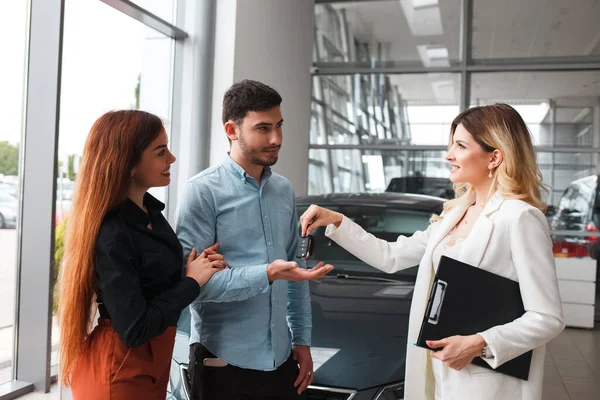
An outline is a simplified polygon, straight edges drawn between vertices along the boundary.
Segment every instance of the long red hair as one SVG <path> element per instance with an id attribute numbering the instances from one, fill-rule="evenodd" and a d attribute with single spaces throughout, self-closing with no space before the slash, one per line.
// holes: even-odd
<path id="1" fill-rule="evenodd" d="M 160 133 L 164 128 L 160 119 L 156 116 L 146 112 L 134 110 L 112 111 L 102 115 L 92 126 L 85 145 L 82 161 L 77 177 L 71 215 L 67 224 L 65 247 L 62 265 L 60 269 L 59 284 L 60 293 L 58 311 L 60 330 L 60 370 L 61 380 L 65 386 L 70 386 L 72 373 L 77 358 L 85 348 L 87 339 L 92 327 L 93 318 L 96 313 L 95 296 L 96 292 L 95 275 L 95 243 L 104 216 L 125 200 L 132 183 L 131 175 L 134 167 L 141 159 L 142 153 Z"/>

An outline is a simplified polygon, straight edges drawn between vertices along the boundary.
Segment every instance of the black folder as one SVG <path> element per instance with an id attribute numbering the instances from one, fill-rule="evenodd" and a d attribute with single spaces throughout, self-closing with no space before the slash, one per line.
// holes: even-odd
<path id="1" fill-rule="evenodd" d="M 470 335 L 487 330 L 492 327 L 510 322 L 522 316 L 525 312 L 518 283 L 509 279 L 442 255 L 431 291 L 427 308 L 416 345 L 433 351 L 440 350 L 427 347 L 426 340 L 438 340 L 456 335 Z M 532 350 L 499 366 L 495 371 L 528 381 Z M 476 357 L 471 363 L 493 370 L 482 358 Z"/>

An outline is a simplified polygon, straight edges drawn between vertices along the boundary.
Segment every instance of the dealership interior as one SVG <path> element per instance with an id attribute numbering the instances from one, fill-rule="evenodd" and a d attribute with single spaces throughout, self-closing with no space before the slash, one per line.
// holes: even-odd
<path id="1" fill-rule="evenodd" d="M 533 138 L 538 164 L 548 191 L 544 194 L 566 330 L 546 345 L 542 400 L 590 400 L 600 398 L 600 287 L 597 283 L 600 243 L 600 0 L 14 0 L 0 2 L 0 111 L 4 125 L 0 132 L 0 400 L 72 399 L 70 390 L 61 386 L 58 373 L 60 333 L 56 314 L 58 295 L 56 284 L 62 257 L 64 237 L 86 138 L 94 121 L 107 110 L 140 109 L 161 117 L 177 160 L 171 168 L 171 185 L 149 191 L 166 205 L 164 215 L 172 225 L 186 180 L 223 160 L 230 147 L 222 125 L 222 96 L 233 83 L 252 78 L 275 88 L 283 98 L 281 109 L 285 121 L 282 148 L 273 170 L 290 181 L 298 198 L 297 210 L 313 202 L 337 204 L 382 238 L 427 229 L 428 218 L 418 219 L 408 204 L 437 200 L 436 205 L 454 197 L 447 154 L 451 122 L 463 109 L 506 102 L 520 112 Z M 408 309 L 397 310 L 399 298 L 410 303 L 414 279 L 409 274 L 369 277 L 375 296 L 367 300 L 365 286 L 351 299 L 326 300 L 341 293 L 337 285 L 311 284 L 315 377 L 307 399 L 403 399 L 406 330 Z M 333 328 L 323 321 L 337 320 L 341 328 L 351 313 L 353 330 L 368 338 L 382 321 L 357 311 L 363 307 L 381 318 L 396 318 L 392 347 L 380 351 L 377 343 L 363 345 L 372 355 L 385 354 L 385 364 L 370 364 L 370 369 L 380 370 L 382 377 L 363 384 L 362 379 L 332 381 L 329 365 L 336 364 L 336 375 L 358 374 L 342 340 L 324 340 L 322 331 Z M 167 399 L 188 400 L 186 362 L 173 359 Z M 318 249 L 320 257 L 336 266 L 337 277 L 352 278 L 336 265 L 337 248 L 329 241 Z M 342 308 L 352 299 L 355 314 Z"/>

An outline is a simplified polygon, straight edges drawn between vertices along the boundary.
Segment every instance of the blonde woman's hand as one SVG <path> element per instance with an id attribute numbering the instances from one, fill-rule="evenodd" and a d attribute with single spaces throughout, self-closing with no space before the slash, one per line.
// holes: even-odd
<path id="1" fill-rule="evenodd" d="M 218 243 L 204 250 L 197 258 L 196 255 L 197 253 L 195 248 L 193 248 L 188 257 L 186 269 L 186 276 L 192 278 L 197 281 L 200 286 L 205 285 L 215 273 L 227 268 L 227 264 L 224 260 L 222 255 L 217 253 L 218 247 Z"/>
<path id="2" fill-rule="evenodd" d="M 313 230 L 319 227 L 333 224 L 338 228 L 343 219 L 343 214 L 318 206 L 313 204 L 303 213 L 300 219 L 302 230 L 302 236 L 306 236 Z"/>
<path id="3" fill-rule="evenodd" d="M 432 348 L 442 348 L 442 350 L 432 352 L 431 356 L 443 362 L 446 366 L 455 370 L 459 371 L 471 363 L 473 359 L 482 355 L 482 351 L 486 344 L 485 341 L 481 335 L 476 334 L 468 336 L 454 336 L 436 341 L 426 341 L 427 345 Z"/>

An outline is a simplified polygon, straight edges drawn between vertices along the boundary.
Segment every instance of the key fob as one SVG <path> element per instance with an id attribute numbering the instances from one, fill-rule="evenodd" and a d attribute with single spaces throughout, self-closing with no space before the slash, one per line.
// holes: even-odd
<path id="1" fill-rule="evenodd" d="M 313 242 L 311 234 L 300 238 L 298 249 L 296 256 L 298 258 L 306 259 L 307 258 L 311 255 L 312 252 Z"/>

